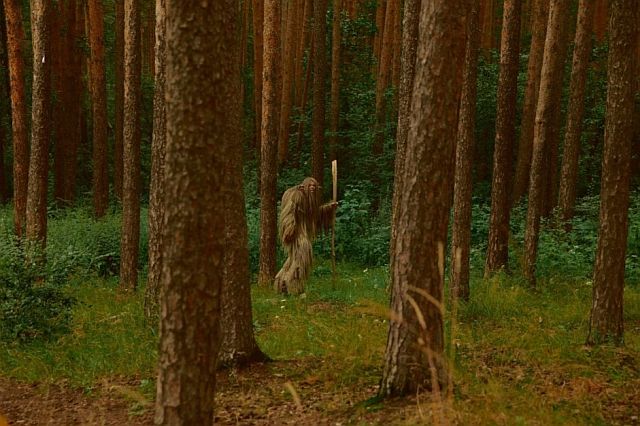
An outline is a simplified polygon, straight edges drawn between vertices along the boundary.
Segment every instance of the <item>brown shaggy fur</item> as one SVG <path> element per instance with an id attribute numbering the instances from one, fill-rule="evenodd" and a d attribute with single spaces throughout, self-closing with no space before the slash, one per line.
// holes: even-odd
<path id="1" fill-rule="evenodd" d="M 326 232 L 331 229 L 335 207 L 335 203 L 320 204 L 321 197 L 320 188 L 316 180 L 312 178 L 306 178 L 301 184 L 286 190 L 282 198 L 279 226 L 280 239 L 287 253 L 288 257 L 275 279 L 275 290 L 282 293 L 299 294 L 304 293 L 304 284 L 311 271 L 313 258 L 312 243 L 315 239 L 318 232 Z"/>

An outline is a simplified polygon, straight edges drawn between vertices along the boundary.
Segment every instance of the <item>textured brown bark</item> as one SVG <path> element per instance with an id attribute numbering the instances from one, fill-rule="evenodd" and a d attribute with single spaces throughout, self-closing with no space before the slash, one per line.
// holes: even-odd
<path id="1" fill-rule="evenodd" d="M 587 342 L 596 344 L 611 340 L 618 344 L 623 344 L 623 304 L 625 258 L 628 234 L 628 211 L 629 205 L 631 141 L 633 130 L 634 99 L 636 79 L 636 52 L 638 41 L 638 22 L 640 15 L 636 2 L 632 0 L 610 0 L 607 108 L 605 130 L 605 142 L 603 154 L 600 214 L 600 222 L 594 271 L 593 290 L 593 297 Z"/>
<path id="2" fill-rule="evenodd" d="M 6 21 L 3 2 L 0 2 L 0 69 L 2 69 L 0 83 L 0 97 L 3 99 L 9 99 L 10 95 L 8 55 L 7 52 L 7 44 Z M 0 203 L 5 203 L 9 198 L 9 187 L 7 177 L 5 154 L 7 143 L 7 133 L 5 127 L 0 124 Z M 0 105 L 0 117 L 5 117 L 10 114 L 5 107 L 5 102 Z"/>
<path id="3" fill-rule="evenodd" d="M 392 62 L 394 30 L 393 32 L 394 17 L 399 4 L 399 0 L 388 0 L 387 2 L 384 31 L 382 37 L 378 67 L 378 72 L 376 82 L 376 102 L 375 135 L 372 149 L 374 156 L 381 156 L 384 150 L 384 146 L 386 121 L 386 99 L 385 94 L 390 82 L 390 75 Z M 374 176 L 374 179 L 380 180 Z"/>
<path id="4" fill-rule="evenodd" d="M 595 0 L 595 7 L 593 29 L 594 27 L 594 33 L 598 42 L 602 42 L 605 38 L 607 30 L 608 16 L 608 6 L 609 0 Z"/>
<path id="5" fill-rule="evenodd" d="M 307 64 L 307 69 L 310 69 L 311 60 L 313 56 L 311 53 L 312 48 L 310 27 L 313 13 L 313 0 L 304 0 L 304 6 L 302 12 L 301 32 L 299 38 L 298 53 L 296 61 L 297 70 L 296 73 L 296 105 L 301 106 L 301 111 L 304 111 L 303 102 L 303 96 L 307 87 L 308 78 L 303 83 L 304 65 L 304 54 L 308 45 L 310 49 Z"/>
<path id="6" fill-rule="evenodd" d="M 266 0 L 264 6 L 264 38 L 265 48 L 264 52 L 262 120 L 262 132 L 261 161 L 260 172 L 261 176 L 260 197 L 260 261 L 258 283 L 265 286 L 271 286 L 276 273 L 276 238 L 277 234 L 276 213 L 277 151 L 278 125 L 277 114 L 280 80 L 280 15 L 280 0 Z"/>
<path id="7" fill-rule="evenodd" d="M 64 125 L 67 120 L 65 108 L 64 94 L 67 88 L 63 85 L 64 70 L 68 61 L 63 35 L 63 26 L 67 25 L 62 2 L 52 2 L 52 9 L 50 17 L 50 37 L 51 81 L 52 101 L 50 105 L 51 110 L 52 134 L 52 139 L 54 155 L 54 201 L 60 206 L 64 205 L 65 184 L 64 171 L 64 165 L 67 148 L 67 143 Z"/>
<path id="8" fill-rule="evenodd" d="M 391 84 L 394 88 L 393 111 L 397 113 L 398 103 L 398 90 L 400 77 L 401 57 L 402 35 L 402 10 L 404 2 L 399 2 L 394 15 L 393 35 L 392 46 Z"/>
<path id="9" fill-rule="evenodd" d="M 472 195 L 472 174 L 475 137 L 478 61 L 480 44 L 479 21 L 479 9 L 478 2 L 472 1 L 468 18 L 464 70 L 457 134 L 455 170 L 453 218 L 451 251 L 451 293 L 453 298 L 468 300 L 470 293 L 469 285 L 470 265 L 469 261 L 471 238 Z"/>
<path id="10" fill-rule="evenodd" d="M 115 43 L 114 47 L 115 79 L 115 125 L 114 148 L 114 186 L 115 194 L 118 199 L 122 200 L 123 164 L 124 106 L 124 0 L 115 0 Z"/>
<path id="11" fill-rule="evenodd" d="M 374 66 L 373 70 L 375 75 L 377 64 L 380 59 L 380 54 L 382 46 L 382 39 L 384 31 L 385 25 L 386 10 L 387 4 L 387 0 L 376 0 L 376 10 L 375 19 L 376 31 L 374 35 L 373 42 L 373 52 Z"/>
<path id="12" fill-rule="evenodd" d="M 84 88 L 83 83 L 83 64 L 85 55 L 81 41 L 84 36 L 84 24 L 83 1 L 69 0 L 67 4 L 69 17 L 66 43 L 69 50 L 69 65 L 65 67 L 66 73 L 64 86 L 68 89 L 65 93 L 65 105 L 68 109 L 67 120 L 65 124 L 69 129 L 64 131 L 67 136 L 66 145 L 66 153 L 64 165 L 65 183 L 64 200 L 69 203 L 74 202 L 76 195 L 76 183 L 78 151 L 82 137 L 82 129 L 85 125 L 82 101 Z"/>
<path id="13" fill-rule="evenodd" d="M 309 95 L 309 88 L 311 81 L 311 72 L 313 65 L 314 51 L 314 47 L 312 43 L 309 55 L 309 59 L 306 70 L 302 93 L 302 97 L 300 105 L 300 114 L 304 115 Z M 295 166 L 299 167 L 301 153 L 304 135 L 304 128 L 305 120 L 301 119 L 298 124 L 297 137 L 297 143 L 295 159 Z"/>
<path id="14" fill-rule="evenodd" d="M 255 115 L 255 146 L 259 157 L 261 149 L 262 122 L 263 82 L 263 60 L 264 48 L 263 44 L 264 18 L 264 0 L 253 0 L 253 20 L 254 42 L 254 101 L 255 105 L 254 109 Z"/>
<path id="15" fill-rule="evenodd" d="M 11 93 L 12 129 L 13 159 L 13 177 L 14 227 L 17 237 L 24 237 L 26 223 L 26 207 L 29 161 L 29 143 L 27 129 L 27 114 L 25 94 L 24 63 L 22 44 L 24 37 L 21 4 L 18 0 L 4 0 L 7 34 L 7 44 Z"/>
<path id="16" fill-rule="evenodd" d="M 548 168 L 546 153 L 552 141 L 555 116 L 557 112 L 560 94 L 558 89 L 562 79 L 562 71 L 564 63 L 564 57 L 561 53 L 568 22 L 569 8 L 570 4 L 563 0 L 551 0 L 548 25 L 544 53 L 538 102 L 534 132 L 532 163 L 531 168 L 528 206 L 525 239 L 525 251 L 523 261 L 523 270 L 525 277 L 531 285 L 535 285 L 535 267 L 537 255 L 540 221 L 542 212 L 545 187 L 545 168 Z"/>
<path id="17" fill-rule="evenodd" d="M 323 186 L 324 168 L 325 121 L 325 90 L 326 68 L 326 22 L 327 0 L 316 0 L 314 3 L 314 25 L 313 38 L 314 48 L 313 71 L 313 103 L 312 126 L 312 148 L 311 152 L 312 172 L 312 177 Z"/>
<path id="18" fill-rule="evenodd" d="M 330 141 L 330 160 L 335 160 L 337 157 L 337 149 L 339 142 L 338 134 L 340 121 L 340 73 L 341 51 L 341 18 L 343 7 L 343 0 L 333 0 L 332 40 L 331 81 L 331 109 L 330 130 L 331 134 Z"/>
<path id="19" fill-rule="evenodd" d="M 559 196 L 558 202 L 562 220 L 568 221 L 573 217 L 576 197 L 576 191 L 582 122 L 584 114 L 585 89 L 591 49 L 591 42 L 594 6 L 594 0 L 581 0 L 579 5 L 573 57 L 569 102 L 563 154 Z"/>
<path id="20" fill-rule="evenodd" d="M 419 21 L 421 6 L 421 0 L 406 0 L 404 7 L 402 43 L 401 64 L 399 92 L 398 121 L 396 136 L 396 152 L 394 164 L 394 188 L 392 204 L 392 221 L 390 245 L 390 252 L 391 258 L 390 265 L 393 266 L 395 253 L 394 245 L 397 239 L 398 225 L 398 205 L 403 186 L 404 164 L 406 156 L 406 147 L 410 123 L 411 103 L 413 90 L 419 31 Z"/>
<path id="21" fill-rule="evenodd" d="M 137 286 L 140 227 L 140 146 L 141 135 L 140 130 L 141 85 L 140 4 L 140 0 L 125 0 L 124 7 L 125 42 L 124 59 L 124 106 L 123 151 L 123 202 L 121 248 L 120 285 L 123 290 L 135 290 Z"/>
<path id="22" fill-rule="evenodd" d="M 164 212 L 166 208 L 164 200 L 166 183 L 164 178 L 165 174 L 166 128 L 166 107 L 165 103 L 166 83 L 166 13 L 165 0 L 156 0 L 155 8 L 155 30 L 156 36 L 155 47 L 154 100 L 153 105 L 154 111 L 153 122 L 152 155 L 149 207 L 149 255 L 148 278 L 145 294 L 145 317 L 154 318 L 158 312 L 158 306 L 164 237 L 163 232 Z"/>
<path id="23" fill-rule="evenodd" d="M 225 251 L 225 226 L 224 174 L 228 143 L 241 143 L 241 123 L 228 112 L 239 110 L 239 41 L 236 0 L 220 0 L 193 3 L 180 0 L 167 0 L 166 5 L 166 90 L 167 142 L 166 149 L 165 234 L 170 238 L 163 251 L 159 371 L 157 386 L 155 423 L 170 425 L 208 425 L 213 423 L 217 355 L 221 341 L 220 310 Z"/>
<path id="24" fill-rule="evenodd" d="M 494 46 L 494 40 L 495 12 L 495 4 L 496 0 L 483 0 L 481 14 L 481 47 L 487 57 L 489 57 L 489 52 Z"/>
<path id="25" fill-rule="evenodd" d="M 228 140 L 225 159 L 224 181 L 224 216 L 225 220 L 224 239 L 225 248 L 223 281 L 221 293 L 221 345 L 219 355 L 219 364 L 225 366 L 245 366 L 251 363 L 265 360 L 266 356 L 260 350 L 254 337 L 251 297 L 248 240 L 243 179 L 243 152 L 241 134 L 241 103 L 233 102 L 226 114 L 234 124 L 233 133 Z M 239 89 L 239 79 L 232 79 L 230 93 L 236 93 Z M 235 45 L 224 47 L 233 49 Z"/>
<path id="26" fill-rule="evenodd" d="M 51 87 L 50 73 L 49 16 L 50 4 L 49 0 L 32 0 L 31 5 L 31 22 L 33 53 L 32 113 L 32 124 L 31 149 L 29 163 L 29 180 L 26 209 L 26 236 L 30 241 L 39 243 L 43 248 L 46 244 L 47 222 L 47 189 L 48 167 L 48 154 L 51 124 L 50 119 L 50 91 Z"/>
<path id="27" fill-rule="evenodd" d="M 535 117 L 539 92 L 540 80 L 547 28 L 549 9 L 549 0 L 535 0 L 532 22 L 532 36 L 527 69 L 527 82 L 525 91 L 519 142 L 514 186 L 512 200 L 515 204 L 526 193 L 529 185 L 529 177 L 533 147 L 533 139 L 535 123 Z"/>
<path id="28" fill-rule="evenodd" d="M 109 189 L 107 159 L 107 111 L 104 44 L 104 24 L 102 0 L 88 0 L 89 32 L 89 41 L 91 53 L 90 59 L 91 77 L 92 110 L 93 152 L 92 159 L 93 181 L 93 206 L 95 218 L 100 218 L 105 215 L 108 204 L 108 193 Z"/>
<path id="29" fill-rule="evenodd" d="M 452 199 L 455 133 L 464 55 L 465 36 L 464 19 L 469 1 L 436 0 L 422 3 L 414 88 L 411 106 L 411 124 L 407 141 L 403 183 L 398 208 L 398 232 L 394 250 L 392 271 L 391 320 L 380 392 L 381 396 L 411 394 L 423 389 L 445 389 L 450 378 L 444 357 L 444 250 L 446 246 L 447 226 Z"/>
<path id="30" fill-rule="evenodd" d="M 512 183 L 512 155 L 515 144 L 516 134 L 517 88 L 519 62 L 520 22 L 522 4 L 521 0 L 505 0 L 504 7 L 501 48 L 500 70 L 497 99 L 496 136 L 494 148 L 490 221 L 487 254 L 485 266 L 485 277 L 501 269 L 508 267 L 508 254 L 510 207 L 510 190 Z"/>
<path id="31" fill-rule="evenodd" d="M 296 6 L 297 0 L 289 0 L 286 14 L 287 21 L 283 44 L 282 83 L 280 117 L 278 143 L 278 164 L 281 166 L 286 163 L 288 157 L 290 129 L 291 125 L 291 112 L 293 99 L 294 56 L 295 48 L 295 28 Z"/>

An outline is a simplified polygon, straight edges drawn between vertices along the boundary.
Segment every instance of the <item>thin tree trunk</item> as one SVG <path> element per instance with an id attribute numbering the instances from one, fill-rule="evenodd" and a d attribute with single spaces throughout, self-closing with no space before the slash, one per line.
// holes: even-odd
<path id="1" fill-rule="evenodd" d="M 314 53 L 314 47 L 312 43 L 309 55 L 302 94 L 302 98 L 300 106 L 300 119 L 298 124 L 297 137 L 297 143 L 295 161 L 295 166 L 299 168 L 304 136 L 305 112 L 308 99 L 309 89 L 311 81 L 311 73 L 313 65 Z"/>
<path id="2" fill-rule="evenodd" d="M 312 176 L 321 185 L 323 184 L 324 170 L 324 151 L 325 129 L 325 89 L 326 67 L 326 22 L 327 0 L 315 0 L 314 5 L 314 29 L 313 33 L 314 53 L 313 66 L 314 70 L 313 87 L 312 146 L 311 154 L 312 168 Z"/>
<path id="3" fill-rule="evenodd" d="M 561 52 L 567 26 L 570 4 L 563 0 L 551 0 L 547 33 L 545 45 L 540 87 L 534 132 L 533 153 L 530 177 L 529 200 L 525 236 L 525 251 L 523 261 L 523 270 L 525 277 L 531 285 L 535 286 L 535 267 L 537 256 L 540 222 L 542 212 L 545 183 L 544 179 L 545 169 L 548 165 L 545 161 L 545 154 L 551 141 L 554 124 L 554 115 L 558 107 L 559 97 L 558 88 L 561 81 L 564 58 Z"/>
<path id="4" fill-rule="evenodd" d="M 30 241 L 39 243 L 44 249 L 46 244 L 47 224 L 47 193 L 49 144 L 51 127 L 50 120 L 50 71 L 51 63 L 49 55 L 50 50 L 49 39 L 50 30 L 49 23 L 49 9 L 51 5 L 48 0 L 32 0 L 31 5 L 31 24 L 33 51 L 32 115 L 32 125 L 31 148 L 29 164 L 29 180 L 26 209 L 26 236 Z"/>
<path id="5" fill-rule="evenodd" d="M 26 220 L 26 211 L 29 159 L 29 142 L 28 137 L 24 69 L 24 59 L 22 49 L 22 45 L 24 37 L 21 4 L 18 0 L 4 0 L 7 34 L 7 44 L 11 93 L 12 129 L 13 157 L 13 179 L 14 227 L 17 237 L 25 236 Z"/>
<path id="6" fill-rule="evenodd" d="M 525 90 L 516 168 L 512 202 L 518 202 L 527 191 L 529 184 L 529 174 L 530 174 L 536 111 L 540 84 L 540 77 L 542 66 L 549 10 L 549 0 L 535 0 L 532 27 L 532 36 L 527 71 L 527 82 Z"/>
<path id="7" fill-rule="evenodd" d="M 93 205 L 95 218 L 100 218 L 105 215 L 108 204 L 108 192 L 109 188 L 108 181 L 107 152 L 107 110 L 105 68 L 104 39 L 104 26 L 102 0 L 88 0 L 89 31 L 89 38 L 91 50 L 91 81 L 93 130 L 93 154 L 92 159 L 93 181 Z"/>
<path id="8" fill-rule="evenodd" d="M 562 170 L 560 184 L 559 206 L 562 220 L 567 221 L 573 217 L 576 197 L 576 191 L 582 122 L 584 114 L 585 89 L 591 49 L 591 42 L 594 6 L 594 0 L 581 0 L 579 5 L 571 79 L 568 114 L 563 154 Z"/>
<path id="9" fill-rule="evenodd" d="M 330 141 L 330 159 L 334 161 L 337 157 L 337 150 L 339 139 L 338 135 L 340 118 L 340 72 L 341 50 L 341 16 L 343 8 L 343 0 L 333 0 L 332 46 L 331 77 L 331 119 L 330 130 L 331 134 Z"/>
<path id="10" fill-rule="evenodd" d="M 470 265 L 471 222 L 472 210 L 472 174 L 475 137 L 478 61 L 480 44 L 479 21 L 479 8 L 478 3 L 473 1 L 468 19 L 468 27 L 464 68 L 465 72 L 462 88 L 456 148 L 453 219 L 451 251 L 451 293 L 453 298 L 468 300 L 470 293 L 469 285 Z"/>
<path id="11" fill-rule="evenodd" d="M 166 206 L 164 200 L 165 188 L 166 184 L 165 178 L 166 124 L 166 108 L 165 104 L 166 82 L 165 78 L 166 58 L 166 15 L 165 0 L 156 0 L 155 11 L 155 28 L 156 40 L 155 45 L 154 106 L 151 173 L 149 208 L 149 268 L 147 286 L 145 290 L 145 317 L 154 319 L 158 313 L 158 306 L 164 239 L 163 233 L 164 213 Z"/>
<path id="12" fill-rule="evenodd" d="M 171 244 L 164 245 L 163 253 L 160 346 L 155 419 L 156 424 L 179 425 L 208 425 L 213 423 L 217 357 L 221 341 L 220 310 L 225 250 L 225 224 L 224 173 L 229 143 L 241 143 L 241 125 L 238 114 L 228 114 L 240 109 L 239 86 L 239 45 L 236 0 L 221 0 L 194 3 L 181 0 L 167 0 L 166 5 L 166 91 L 167 142 L 166 149 L 165 233 L 172 238 Z"/>
<path id="13" fill-rule="evenodd" d="M 599 43 L 604 41 L 606 36 L 608 19 L 608 6 L 609 0 L 596 0 L 594 16 L 594 21 L 593 25 L 596 38 Z"/>
<path id="14" fill-rule="evenodd" d="M 67 105 L 69 109 L 67 126 L 69 126 L 64 167 L 65 177 L 65 190 L 64 199 L 71 203 L 75 200 L 76 194 L 77 165 L 78 151 L 82 138 L 82 130 L 84 123 L 84 111 L 82 105 L 82 101 L 84 88 L 83 83 L 83 65 L 84 53 L 81 41 L 84 36 L 84 25 L 83 2 L 71 0 L 67 4 L 69 17 L 67 35 L 67 42 L 70 55 L 69 64 L 66 68 L 67 75 L 65 85 L 68 89 L 68 98 Z"/>
<path id="15" fill-rule="evenodd" d="M 490 59 L 490 51 L 494 46 L 494 39 L 495 9 L 495 0 L 483 0 L 481 27 L 481 47 L 486 57 Z"/>
<path id="16" fill-rule="evenodd" d="M 593 301 L 590 316 L 588 342 L 598 344 L 611 340 L 618 344 L 623 344 L 623 321 L 625 257 L 627 247 L 629 198 L 630 192 L 630 163 L 636 78 L 636 52 L 638 41 L 638 22 L 640 15 L 636 2 L 632 0 L 611 0 L 610 7 L 607 105 L 605 131 L 605 144 L 603 153 L 600 216 L 600 222 L 594 270 L 593 291 Z"/>
<path id="17" fill-rule="evenodd" d="M 124 107 L 123 160 L 123 202 L 122 227 L 120 281 L 122 290 L 135 290 L 137 286 L 140 227 L 140 135 L 141 89 L 140 0 L 125 0 L 124 21 L 125 26 L 124 79 Z"/>
<path id="18" fill-rule="evenodd" d="M 6 14 L 5 15 L 3 2 L 0 1 L 0 67 L 3 71 L 0 83 L 0 96 L 3 99 L 10 99 L 9 63 L 7 48 Z M 8 140 L 6 130 L 4 126 L 0 125 L 0 203 L 5 203 L 10 198 L 8 179 L 5 160 L 5 153 Z M 11 114 L 5 108 L 6 102 L 0 105 L 0 117 L 5 117 Z"/>
<path id="19" fill-rule="evenodd" d="M 254 42 L 254 101 L 255 105 L 254 109 L 255 115 L 255 145 L 257 152 L 259 158 L 260 156 L 261 146 L 262 126 L 261 122 L 262 118 L 263 86 L 263 62 L 264 48 L 263 44 L 264 18 L 264 0 L 253 0 L 253 20 Z M 260 174 L 258 171 L 258 179 L 260 180 Z"/>
<path id="20" fill-rule="evenodd" d="M 289 0 L 286 14 L 287 18 L 286 30 L 284 35 L 283 46 L 283 54 L 281 103 L 278 145 L 278 164 L 281 166 L 285 164 L 288 158 L 290 130 L 291 124 L 291 112 L 293 100 L 294 55 L 295 49 L 294 37 L 295 33 L 296 0 Z"/>
<path id="21" fill-rule="evenodd" d="M 403 21 L 401 64 L 399 94 L 398 121 L 396 135 L 396 152 L 394 164 L 394 187 L 392 205 L 392 221 L 390 245 L 390 264 L 393 268 L 395 252 L 394 246 L 397 239 L 398 221 L 398 205 L 402 192 L 407 140 L 409 131 L 412 95 L 413 91 L 419 30 L 419 21 L 421 6 L 421 0 L 406 0 Z"/>
<path id="22" fill-rule="evenodd" d="M 488 247 L 485 268 L 485 277 L 508 266 L 508 253 L 510 210 L 510 203 L 509 194 L 512 183 L 512 156 L 516 135 L 517 83 L 519 64 L 520 21 L 522 4 L 521 0 L 505 0 L 504 9 L 501 49 L 500 71 L 497 100 L 496 136 L 494 149 L 492 183 L 491 206 Z"/>
<path id="23" fill-rule="evenodd" d="M 392 313 L 380 391 L 381 396 L 413 394 L 422 389 L 443 390 L 449 382 L 449 373 L 444 357 L 444 254 L 453 187 L 454 147 L 457 111 L 461 86 L 465 39 L 464 19 L 468 1 L 434 0 L 422 3 L 414 88 L 411 106 L 411 124 L 407 141 L 403 183 L 398 208 L 398 229 L 411 230 L 397 234 L 392 269 L 391 309 Z"/>
<path id="24" fill-rule="evenodd" d="M 123 196 L 123 153 L 124 121 L 124 0 L 115 0 L 115 46 L 114 50 L 115 74 L 115 126 L 114 149 L 114 185 L 115 193 L 118 199 L 122 200 Z"/>
<path id="25" fill-rule="evenodd" d="M 258 284 L 270 287 L 276 274 L 276 238 L 277 234 L 276 211 L 277 157 L 277 148 L 278 126 L 277 114 L 280 80 L 280 43 L 279 38 L 280 0 L 266 0 L 264 12 L 264 38 L 265 48 L 264 52 L 262 120 L 261 150 L 260 223 L 260 262 Z"/>
<path id="26" fill-rule="evenodd" d="M 373 42 L 373 52 L 374 66 L 372 72 L 375 76 L 377 73 L 377 65 L 380 60 L 380 55 L 382 47 L 382 38 L 384 33 L 386 12 L 387 4 L 387 0 L 376 0 L 376 10 L 375 19 L 376 31 L 374 35 Z"/>

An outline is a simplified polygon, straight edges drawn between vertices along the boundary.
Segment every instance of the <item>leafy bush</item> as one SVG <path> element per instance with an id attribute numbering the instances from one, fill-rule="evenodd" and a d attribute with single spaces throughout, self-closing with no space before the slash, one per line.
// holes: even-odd
<path id="1" fill-rule="evenodd" d="M 70 273 L 68 266 L 73 263 L 57 260 L 45 262 L 38 261 L 43 257 L 37 250 L 24 250 L 25 243 L 5 234 L 0 239 L 0 250 L 3 254 L 0 258 L 0 341 L 19 341 L 24 342 L 36 339 L 48 339 L 68 331 L 71 317 L 71 309 L 75 301 L 63 292 L 61 287 Z"/>

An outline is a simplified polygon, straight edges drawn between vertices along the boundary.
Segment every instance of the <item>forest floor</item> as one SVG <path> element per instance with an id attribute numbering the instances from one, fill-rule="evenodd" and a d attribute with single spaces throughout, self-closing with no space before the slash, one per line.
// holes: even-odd
<path id="1" fill-rule="evenodd" d="M 382 371 L 387 328 L 387 269 L 365 269 L 347 265 L 340 266 L 338 281 L 333 285 L 326 263 L 317 266 L 304 298 L 281 297 L 266 289 L 254 289 L 254 324 L 260 346 L 275 361 L 240 370 L 220 371 L 216 399 L 216 418 L 220 424 L 494 424 L 640 424 L 640 286 L 636 282 L 625 289 L 625 346 L 585 347 L 591 292 L 590 281 L 541 279 L 537 291 L 526 288 L 517 278 L 499 276 L 489 281 L 473 280 L 471 301 L 457 307 L 456 321 L 447 320 L 449 359 L 453 374 L 453 392 L 441 401 L 426 393 L 401 400 L 378 401 L 374 398 Z M 55 341 L 0 347 L 0 414 L 12 424 L 152 424 L 157 338 L 155 328 L 145 322 L 142 313 L 142 294 L 120 295 L 113 280 L 77 280 L 70 281 L 69 290 L 77 299 L 71 332 Z"/>

